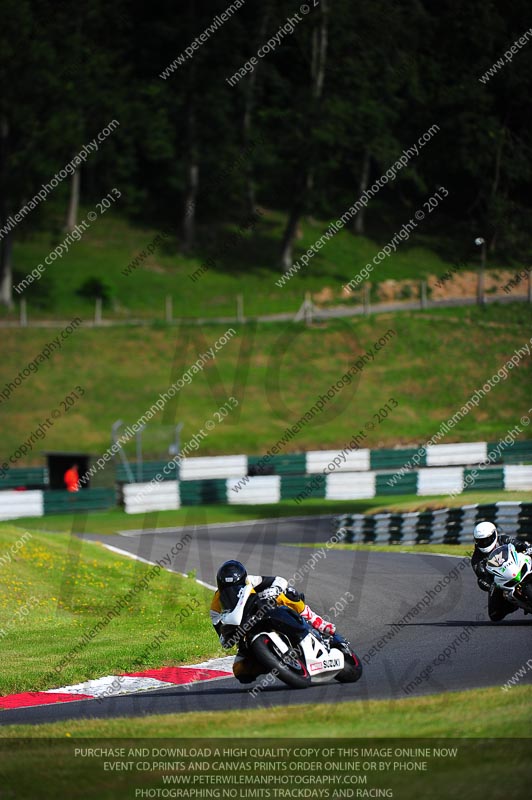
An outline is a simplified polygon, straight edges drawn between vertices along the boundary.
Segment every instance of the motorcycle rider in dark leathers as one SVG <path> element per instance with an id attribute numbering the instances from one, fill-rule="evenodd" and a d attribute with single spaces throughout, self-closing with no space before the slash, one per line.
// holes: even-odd
<path id="1" fill-rule="evenodd" d="M 217 573 L 217 584 L 218 588 L 213 597 L 210 610 L 211 621 L 225 650 L 236 644 L 225 637 L 222 628 L 222 612 L 229 609 L 224 609 L 224 588 L 244 587 L 246 584 L 250 584 L 261 600 L 273 601 L 277 605 L 284 605 L 297 612 L 316 629 L 327 636 L 338 638 L 339 643 L 346 641 L 336 633 L 334 624 L 317 615 L 305 602 L 304 595 L 288 585 L 288 581 L 280 576 L 271 576 L 249 575 L 242 562 L 230 560 L 222 564 Z M 233 666 L 234 675 L 242 684 L 254 681 L 258 676 L 266 671 L 249 652 L 241 640 Z"/>

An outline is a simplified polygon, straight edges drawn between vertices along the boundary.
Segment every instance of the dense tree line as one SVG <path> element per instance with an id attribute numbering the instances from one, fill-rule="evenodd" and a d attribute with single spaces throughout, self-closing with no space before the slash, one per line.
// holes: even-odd
<path id="1" fill-rule="evenodd" d="M 530 237 L 532 157 L 529 118 L 532 65 L 532 30 L 527 1 L 460 0 L 377 0 L 355 3 L 350 0 L 313 0 L 300 4 L 283 0 L 185 0 L 178 4 L 165 0 L 154 6 L 137 2 L 92 0 L 87 4 L 33 0 L 3 0 L 0 47 L 0 300 L 10 304 L 12 240 L 48 223 L 43 202 L 8 230 L 5 223 L 113 119 L 120 124 L 56 191 L 64 201 L 64 226 L 74 226 L 79 202 L 96 201 L 114 185 L 120 186 L 122 213 L 178 232 L 183 250 L 191 249 L 212 223 L 252 214 L 257 203 L 286 211 L 286 228 L 279 242 L 279 262 L 284 269 L 291 263 L 294 238 L 302 215 L 335 219 L 431 126 L 438 125 L 438 132 L 354 220 L 351 227 L 354 236 L 384 221 L 391 226 L 443 182 L 450 194 L 441 218 L 449 235 L 465 226 L 483 232 L 491 250 L 524 260 Z M 531 36 L 487 78 L 479 80 L 529 28 Z M 259 57 L 257 52 L 272 40 L 274 44 Z"/>

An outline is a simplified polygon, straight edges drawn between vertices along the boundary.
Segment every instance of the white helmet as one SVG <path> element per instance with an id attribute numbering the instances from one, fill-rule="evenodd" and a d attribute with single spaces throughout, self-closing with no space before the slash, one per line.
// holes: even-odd
<path id="1" fill-rule="evenodd" d="M 473 535 L 476 545 L 481 552 L 485 553 L 489 553 L 497 547 L 498 539 L 498 534 L 496 526 L 492 522 L 484 521 L 476 524 Z"/>

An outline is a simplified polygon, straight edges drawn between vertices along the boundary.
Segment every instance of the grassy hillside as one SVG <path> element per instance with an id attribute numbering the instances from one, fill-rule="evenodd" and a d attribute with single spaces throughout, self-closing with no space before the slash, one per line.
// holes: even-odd
<path id="1" fill-rule="evenodd" d="M 257 454 L 269 449 L 357 360 L 391 329 L 386 342 L 349 385 L 343 386 L 327 404 L 280 452 L 325 448 L 340 449 L 370 421 L 375 428 L 365 431 L 360 445 L 371 448 L 424 442 L 530 338 L 532 311 L 527 305 L 510 306 L 405 313 L 319 324 L 311 327 L 284 325 L 236 326 L 236 334 L 190 383 L 183 388 L 150 423 L 144 436 L 146 457 L 165 457 L 177 421 L 184 421 L 181 444 L 187 443 L 210 420 L 216 423 L 200 443 L 196 454 L 246 453 Z M 30 373 L 8 399 L 0 402 L 0 420 L 3 432 L 0 453 L 4 458 L 14 452 L 55 408 L 62 412 L 45 435 L 19 464 L 42 463 L 41 450 L 84 449 L 98 455 L 109 446 L 111 424 L 119 418 L 132 423 L 222 335 L 228 326 L 162 327 L 148 328 L 77 329 L 35 374 Z M 525 357 L 442 441 L 496 440 L 504 435 L 530 407 L 530 357 Z M 0 379 L 0 390 L 60 332 L 52 329 L 4 329 Z M 223 420 L 213 416 L 231 394 L 240 402 Z M 86 393 L 65 411 L 60 402 L 79 385 Z M 374 416 L 392 397 L 397 404 L 380 423 Z M 520 438 L 528 438 L 525 427 Z"/>
<path id="2" fill-rule="evenodd" d="M 173 295 L 174 317 L 235 315 L 236 295 L 243 292 L 246 315 L 295 311 L 301 304 L 305 290 L 324 292 L 334 304 L 345 300 L 342 289 L 393 235 L 396 229 L 386 231 L 379 241 L 357 236 L 346 230 L 339 231 L 285 287 L 278 288 L 274 281 L 280 277 L 277 259 L 285 218 L 281 213 L 266 210 L 254 230 L 238 235 L 238 227 L 200 229 L 197 239 L 204 243 L 188 256 L 181 254 L 175 235 L 157 240 L 160 230 L 132 226 L 110 210 L 93 222 L 78 241 L 71 244 L 67 253 L 47 267 L 41 279 L 26 290 L 32 316 L 64 316 L 93 314 L 93 304 L 77 295 L 76 291 L 86 279 L 94 277 L 102 279 L 109 289 L 111 301 L 104 313 L 117 317 L 164 317 L 165 295 Z M 390 279 L 420 279 L 431 275 L 440 276 L 464 256 L 451 241 L 443 241 L 420 232 L 404 243 L 375 269 L 369 280 L 375 283 Z M 14 259 L 17 283 L 48 256 L 65 238 L 65 233 L 58 230 L 15 240 Z M 329 221 L 308 219 L 302 222 L 294 254 L 295 259 L 313 245 L 329 225 Z M 194 281 L 191 277 L 210 256 L 217 262 Z M 237 242 L 224 250 L 224 237 L 231 232 L 237 233 Z M 470 268 L 478 268 L 478 254 L 472 244 Z M 129 275 L 122 274 L 138 256 L 140 260 Z M 80 222 L 93 209 L 85 208 L 80 214 Z M 507 264 L 491 264 L 496 268 Z"/>

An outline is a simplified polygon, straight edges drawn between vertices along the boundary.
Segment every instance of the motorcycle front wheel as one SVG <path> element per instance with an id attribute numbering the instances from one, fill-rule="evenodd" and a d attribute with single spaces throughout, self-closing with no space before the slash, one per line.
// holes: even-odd
<path id="1" fill-rule="evenodd" d="M 362 674 L 363 669 L 360 661 L 354 652 L 350 651 L 349 655 L 344 652 L 345 659 L 344 668 L 334 677 L 338 682 L 345 683 L 353 683 L 359 680 Z"/>
<path id="2" fill-rule="evenodd" d="M 531 611 L 532 609 L 532 578 L 526 579 L 522 582 L 521 594 L 524 600 L 529 604 Z"/>
<path id="3" fill-rule="evenodd" d="M 272 673 L 289 686 L 293 688 L 307 688 L 312 682 L 303 659 L 298 653 L 283 654 L 268 634 L 264 633 L 259 635 L 252 643 L 251 649 L 256 659 Z"/>

